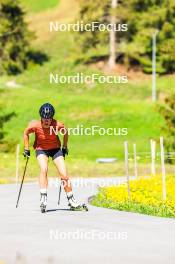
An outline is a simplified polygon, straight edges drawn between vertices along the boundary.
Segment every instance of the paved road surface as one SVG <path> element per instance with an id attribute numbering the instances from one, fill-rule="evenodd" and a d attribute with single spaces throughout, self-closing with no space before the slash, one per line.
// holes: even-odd
<path id="1" fill-rule="evenodd" d="M 54 264 L 77 264 L 81 263 L 88 264 L 111 264 L 115 263 L 126 264 L 148 263 L 155 264 L 175 264 L 175 220 L 147 216 L 131 213 L 117 211 L 89 206 L 89 212 L 73 212 L 68 210 L 64 193 L 62 195 L 60 208 L 57 206 L 58 188 L 50 186 L 48 193 L 48 212 L 42 215 L 39 210 L 39 197 L 37 184 L 25 184 L 18 209 L 15 208 L 16 199 L 19 185 L 0 185 L 0 263 L 9 264 L 43 264 L 47 263 Z M 88 197 L 96 193 L 98 181 L 103 184 L 103 179 L 92 179 L 81 187 L 74 187 L 76 195 L 82 202 L 87 202 Z M 115 178 L 116 182 L 121 179 Z M 111 183 L 115 179 L 110 179 Z"/>

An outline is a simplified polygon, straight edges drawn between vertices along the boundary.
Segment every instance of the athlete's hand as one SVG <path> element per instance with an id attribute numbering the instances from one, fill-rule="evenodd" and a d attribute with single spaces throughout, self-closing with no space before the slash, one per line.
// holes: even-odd
<path id="1" fill-rule="evenodd" d="M 28 150 L 24 149 L 23 156 L 26 158 L 30 158 L 30 150 Z"/>
<path id="2" fill-rule="evenodd" d="M 62 148 L 63 157 L 65 158 L 66 155 L 68 155 L 68 148 L 64 146 Z"/>

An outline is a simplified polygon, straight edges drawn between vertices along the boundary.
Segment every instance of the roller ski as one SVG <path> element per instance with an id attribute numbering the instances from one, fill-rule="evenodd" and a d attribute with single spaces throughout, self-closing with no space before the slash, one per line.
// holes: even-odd
<path id="1" fill-rule="evenodd" d="M 46 212 L 47 202 L 47 194 L 45 193 L 41 193 L 40 204 L 41 213 L 45 213 Z"/>
<path id="2" fill-rule="evenodd" d="M 83 205 L 77 205 L 79 206 L 75 207 L 68 205 L 70 206 L 70 210 L 73 211 L 88 211 L 88 206 L 87 208 L 86 204 L 81 204 Z"/>
<path id="3" fill-rule="evenodd" d="M 69 206 L 71 211 L 88 211 L 88 207 L 84 204 L 81 204 L 77 203 L 73 195 L 72 194 L 69 198 L 68 196 L 68 206 Z"/>

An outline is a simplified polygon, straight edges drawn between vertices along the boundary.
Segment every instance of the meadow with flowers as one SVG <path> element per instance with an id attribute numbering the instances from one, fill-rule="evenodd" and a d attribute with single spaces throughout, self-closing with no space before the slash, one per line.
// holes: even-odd
<path id="1" fill-rule="evenodd" d="M 163 217 L 175 217 L 175 176 L 168 176 L 166 179 L 166 187 L 167 195 L 166 200 L 162 200 L 162 183 L 161 176 L 154 176 L 147 178 L 142 177 L 136 180 L 131 180 L 130 183 L 131 198 L 129 200 L 128 196 L 127 185 L 125 184 L 114 186 L 100 188 L 98 194 L 94 198 L 91 203 L 96 206 L 109 208 L 123 211 L 134 212 Z"/>

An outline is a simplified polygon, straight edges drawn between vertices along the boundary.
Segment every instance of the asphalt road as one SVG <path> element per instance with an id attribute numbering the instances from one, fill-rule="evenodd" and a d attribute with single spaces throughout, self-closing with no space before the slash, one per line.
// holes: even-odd
<path id="1" fill-rule="evenodd" d="M 175 220 L 148 216 L 94 207 L 89 205 L 89 212 L 73 212 L 68 209 L 65 194 L 62 193 L 60 206 L 57 205 L 58 195 L 58 187 L 54 186 L 54 182 L 52 181 L 49 188 L 48 195 L 48 212 L 45 214 L 41 214 L 39 208 L 39 195 L 37 183 L 33 184 L 25 184 L 22 193 L 19 208 L 15 208 L 16 201 L 19 185 L 0 185 L 0 264 L 43 264 L 47 263 L 54 264 L 77 264 L 81 263 L 111 264 L 115 263 L 126 264 L 149 263 L 158 264 L 175 264 Z M 74 190 L 76 198 L 83 202 L 87 203 L 88 197 L 96 193 L 98 184 L 105 184 L 102 178 L 98 180 L 92 178 L 89 182 L 80 180 L 80 187 L 77 187 L 77 180 L 74 184 Z M 111 183 L 118 182 L 121 178 L 110 178 Z"/>

